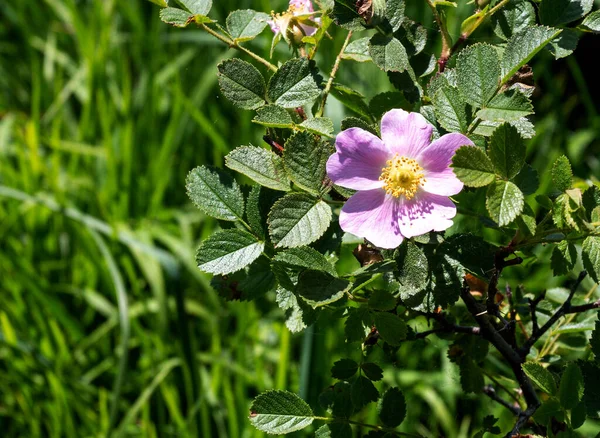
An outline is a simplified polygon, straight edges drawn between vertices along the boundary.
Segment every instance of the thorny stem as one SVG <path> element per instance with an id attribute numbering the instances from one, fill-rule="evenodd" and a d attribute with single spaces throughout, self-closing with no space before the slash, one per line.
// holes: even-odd
<path id="1" fill-rule="evenodd" d="M 328 81 L 323 92 L 323 96 L 320 107 L 315 117 L 321 117 L 324 112 L 327 98 L 331 90 L 332 85 L 340 65 L 342 57 L 350 41 L 352 35 L 352 31 L 349 31 L 348 34 L 336 59 L 333 67 Z"/>
<path id="2" fill-rule="evenodd" d="M 233 48 L 243 52 L 255 59 L 257 61 L 261 63 L 274 72 L 278 71 L 277 67 L 265 59 L 244 47 L 239 45 L 236 41 L 226 37 L 220 34 L 209 27 L 205 23 L 200 23 L 199 26 L 208 33 L 226 44 L 231 48 Z"/>
<path id="3" fill-rule="evenodd" d="M 432 11 L 434 18 L 441 32 L 442 38 L 442 49 L 438 63 L 438 69 L 441 74 L 444 70 L 447 62 L 451 55 L 452 41 L 445 22 L 442 18 L 435 5 L 432 0 L 426 0 L 429 6 Z"/>

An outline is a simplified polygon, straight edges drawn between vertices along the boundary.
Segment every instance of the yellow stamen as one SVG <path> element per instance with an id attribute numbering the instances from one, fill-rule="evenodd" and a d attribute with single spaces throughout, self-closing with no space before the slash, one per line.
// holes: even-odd
<path id="1" fill-rule="evenodd" d="M 423 168 L 413 159 L 395 154 L 394 157 L 386 162 L 387 167 L 383 168 L 379 180 L 385 181 L 384 189 L 386 193 L 396 197 L 404 196 L 408 200 L 412 199 L 415 195 L 419 187 L 425 183 Z"/>

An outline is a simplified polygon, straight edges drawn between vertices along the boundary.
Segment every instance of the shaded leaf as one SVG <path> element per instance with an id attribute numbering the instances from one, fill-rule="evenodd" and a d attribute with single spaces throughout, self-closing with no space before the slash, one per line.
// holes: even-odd
<path id="1" fill-rule="evenodd" d="M 289 266 L 323 271 L 333 276 L 337 276 L 335 269 L 323 254 L 310 247 L 303 246 L 303 247 L 290 248 L 278 253 L 274 256 L 273 261 L 279 263 Z"/>
<path id="2" fill-rule="evenodd" d="M 584 385 L 583 376 L 579 367 L 575 362 L 569 362 L 565 370 L 562 375 L 558 392 L 561 405 L 565 409 L 572 409 L 576 407 L 582 399 L 584 391 Z"/>
<path id="3" fill-rule="evenodd" d="M 503 124 L 495 131 L 490 140 L 489 149 L 489 156 L 499 175 L 507 179 L 513 179 L 520 171 L 525 163 L 526 153 L 526 149 L 522 139 L 517 130 L 512 126 L 508 124 Z"/>
<path id="4" fill-rule="evenodd" d="M 240 59 L 234 58 L 225 61 L 218 65 L 218 78 L 220 87 L 223 94 L 235 105 L 243 109 L 257 109 L 265 104 L 265 93 L 266 87 L 264 78 L 258 70 L 252 65 Z"/>
<path id="5" fill-rule="evenodd" d="M 399 345 L 402 340 L 406 339 L 407 333 L 407 324 L 395 314 L 384 312 L 374 312 L 373 315 L 374 322 L 381 337 L 384 341 L 391 345 Z"/>
<path id="6" fill-rule="evenodd" d="M 581 18 L 590 12 L 593 6 L 594 2 L 593 0 L 544 0 L 540 3 L 539 14 L 541 23 L 550 26 L 556 26 L 570 23 Z"/>
<path id="7" fill-rule="evenodd" d="M 341 380 L 347 380 L 355 375 L 358 370 L 359 365 L 354 360 L 348 359 L 341 359 L 336 361 L 331 369 L 332 377 Z"/>
<path id="8" fill-rule="evenodd" d="M 565 241 L 561 241 L 554 247 L 551 258 L 551 266 L 555 275 L 564 275 L 570 273 L 577 261 L 577 249 L 573 243 Z"/>
<path id="9" fill-rule="evenodd" d="M 313 307 L 317 307 L 332 303 L 344 297 L 345 292 L 350 288 L 351 283 L 343 279 L 337 278 L 321 271 L 308 270 L 301 273 L 298 280 L 297 293 L 307 302 Z"/>
<path id="10" fill-rule="evenodd" d="M 534 362 L 527 362 L 522 364 L 522 368 L 526 375 L 542 390 L 548 394 L 555 395 L 557 391 L 556 382 L 552 374 L 548 370 L 538 363 Z"/>
<path id="11" fill-rule="evenodd" d="M 583 265 L 595 282 L 600 281 L 600 237 L 594 236 L 588 236 L 584 241 L 582 245 L 582 253 Z"/>
<path id="12" fill-rule="evenodd" d="M 379 397 L 379 393 L 373 384 L 370 380 L 363 376 L 358 376 L 356 380 L 352 384 L 351 394 L 352 402 L 356 409 L 360 409 L 364 406 L 371 402 L 377 401 Z"/>
<path id="13" fill-rule="evenodd" d="M 384 425 L 391 428 L 394 428 L 400 425 L 406 416 L 406 402 L 403 393 L 397 387 L 391 387 L 383 395 L 378 404 L 378 408 L 377 408 L 379 417 Z"/>

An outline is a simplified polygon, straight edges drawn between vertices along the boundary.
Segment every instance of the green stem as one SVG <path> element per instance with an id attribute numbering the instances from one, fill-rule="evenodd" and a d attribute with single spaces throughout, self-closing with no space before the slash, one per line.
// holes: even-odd
<path id="1" fill-rule="evenodd" d="M 386 432 L 390 432 L 395 435 L 409 437 L 420 438 L 420 436 L 409 433 L 404 432 L 400 432 L 394 429 L 372 424 L 365 423 L 358 421 L 340 418 L 324 417 L 314 416 L 316 417 L 311 417 L 315 420 L 322 421 L 329 423 L 346 423 L 363 427 L 377 430 Z"/>
<path id="2" fill-rule="evenodd" d="M 444 71 L 446 62 L 450 58 L 451 54 L 452 42 L 451 37 L 448 31 L 446 24 L 437 10 L 432 0 L 426 0 L 429 6 L 432 11 L 434 18 L 441 32 L 442 38 L 442 49 L 439 60 L 438 59 L 439 71 L 440 73 Z"/>
<path id="3" fill-rule="evenodd" d="M 324 113 L 326 101 L 331 89 L 334 80 L 340 65 L 342 57 L 350 41 L 352 35 L 352 31 L 349 32 L 339 53 L 336 59 L 330 75 L 329 79 L 323 92 L 323 96 L 321 104 L 319 109 L 315 117 L 322 117 L 323 113 Z"/>
<path id="4" fill-rule="evenodd" d="M 277 67 L 265 59 L 244 47 L 239 45 L 236 41 L 226 37 L 220 34 L 209 27 L 205 23 L 200 23 L 199 26 L 208 33 L 226 44 L 230 47 L 236 49 L 245 53 L 257 61 L 261 63 L 274 72 L 278 71 Z"/>

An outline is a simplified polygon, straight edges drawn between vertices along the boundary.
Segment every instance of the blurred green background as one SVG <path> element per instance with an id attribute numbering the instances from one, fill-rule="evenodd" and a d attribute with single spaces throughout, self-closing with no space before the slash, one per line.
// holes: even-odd
<path id="1" fill-rule="evenodd" d="M 158 7 L 144 0 L 21 0 L 0 5 L 0 429 L 5 437 L 99 437 L 103 436 L 262 437 L 247 422 L 249 403 L 261 391 L 278 388 L 297 392 L 316 407 L 319 393 L 331 384 L 330 365 L 343 354 L 355 357 L 360 353 L 344 344 L 341 320 L 324 318 L 305 334 L 290 334 L 271 295 L 255 303 L 223 301 L 209 286 L 210 279 L 195 268 L 194 249 L 217 225 L 190 205 L 184 190 L 185 175 L 199 164 L 222 165 L 224 154 L 241 144 L 261 144 L 262 131 L 250 122 L 253 113 L 236 110 L 218 92 L 216 64 L 236 54 L 197 29 L 173 30 L 158 19 Z M 579 55 L 556 63 L 547 52 L 533 64 L 540 90 L 534 96 L 538 134 L 529 144 L 529 162 L 542 172 L 561 152 L 569 155 L 580 178 L 599 174 L 599 95 L 589 54 L 599 53 L 598 37 L 586 36 L 580 43 Z M 436 338 L 403 346 L 395 362 L 388 365 L 385 380 L 400 386 L 408 396 L 409 416 L 401 428 L 427 436 L 467 437 L 488 413 L 500 416 L 502 425 L 512 424 L 511 413 L 484 398 L 461 395 L 458 372 L 446 357 L 447 342 Z M 369 97 L 391 88 L 385 75 L 371 65 L 344 64 L 337 79 Z M 287 1 L 217 0 L 210 15 L 222 22 L 232 9 L 284 10 Z M 539 263 L 513 270 L 513 280 L 540 290 L 552 284 L 547 267 Z M 430 24 L 426 3 L 409 2 L 408 16 Z M 337 53 L 345 35 L 335 29 L 321 52 Z M 249 46 L 268 57 L 269 30 Z M 327 114 L 339 123 L 345 112 L 332 98 Z M 316 59 L 323 72 L 329 72 L 332 56 Z M 490 368 L 510 375 L 505 366 L 490 356 Z M 463 4 L 451 13 L 464 18 L 472 6 Z M 481 28 L 474 39 L 491 39 L 489 29 Z M 276 58 L 290 56 L 286 45 L 280 44 Z M 374 409 L 366 410 L 364 420 L 376 422 Z M 548 187 L 548 174 L 542 174 L 542 190 Z"/>

